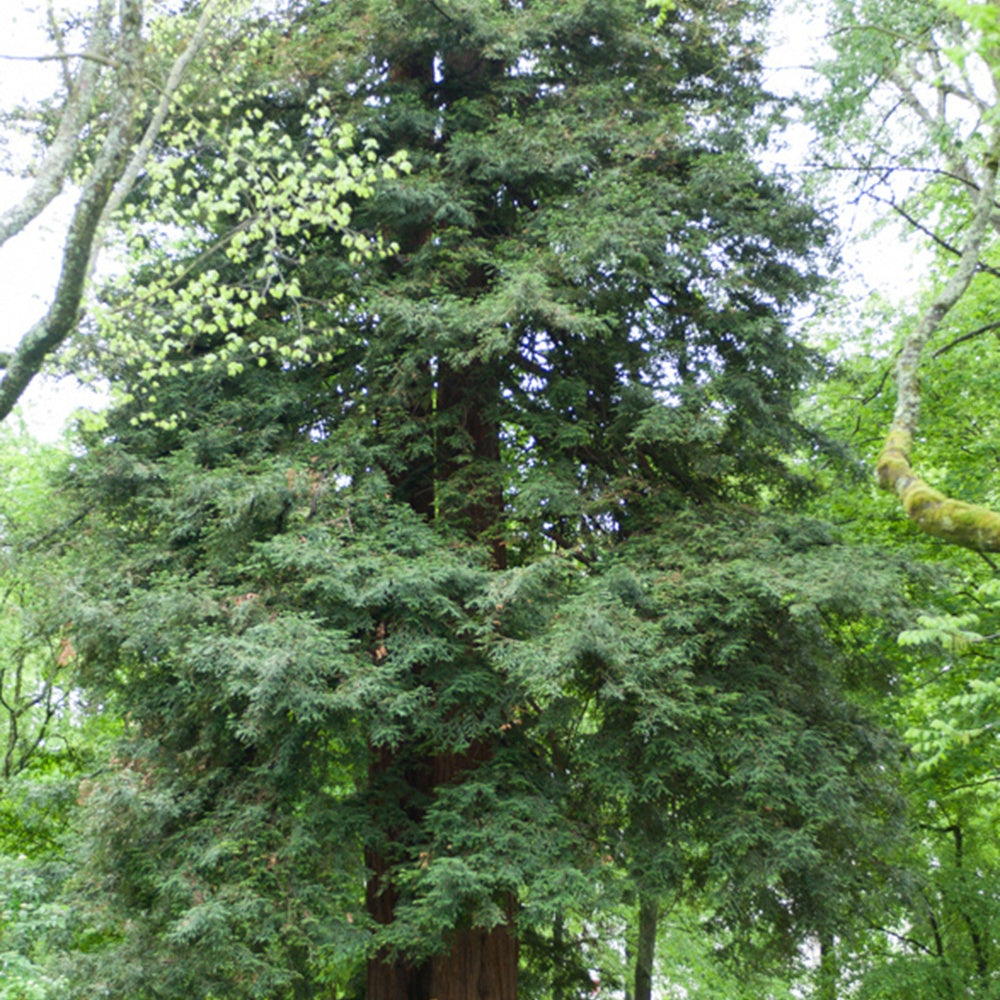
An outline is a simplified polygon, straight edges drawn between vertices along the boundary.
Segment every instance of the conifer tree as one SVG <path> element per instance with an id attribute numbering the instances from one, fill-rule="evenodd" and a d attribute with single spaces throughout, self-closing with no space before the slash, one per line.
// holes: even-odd
<path id="1" fill-rule="evenodd" d="M 235 252 L 238 214 L 259 192 L 242 188 L 190 227 L 208 248 L 173 261 L 149 235 L 162 199 L 147 203 L 138 297 L 117 299 L 97 357 L 102 373 L 129 393 L 88 438 L 75 483 L 92 512 L 80 542 L 93 571 L 70 598 L 75 642 L 90 683 L 127 715 L 131 742 L 93 802 L 91 870 L 106 942 L 87 987 L 135 997 L 309 997 L 337 986 L 374 1000 L 518 996 L 519 948 L 559 950 L 554 929 L 606 901 L 613 869 L 637 889 L 646 915 L 664 893 L 724 889 L 716 914 L 721 933 L 796 938 L 827 928 L 866 871 L 866 800 L 887 814 L 886 745 L 841 691 L 852 668 L 837 641 L 838 623 L 884 617 L 885 576 L 858 590 L 827 530 L 776 512 L 801 489 L 788 456 L 815 443 L 795 419 L 795 400 L 814 363 L 787 327 L 794 307 L 815 287 L 814 256 L 825 232 L 813 211 L 756 162 L 773 111 L 759 88 L 753 5 L 689 1 L 652 10 L 641 3 L 348 0 L 299 7 L 258 72 L 280 81 L 246 99 L 270 131 L 274 174 L 261 170 L 260 190 L 296 173 L 316 144 L 317 115 L 411 164 L 344 191 L 343 208 L 307 224 L 299 210 Z M 211 136 L 170 162 L 187 178 L 214 178 Z"/>

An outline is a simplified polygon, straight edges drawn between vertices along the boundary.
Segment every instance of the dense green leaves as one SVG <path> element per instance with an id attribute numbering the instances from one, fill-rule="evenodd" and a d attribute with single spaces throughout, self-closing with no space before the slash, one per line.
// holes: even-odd
<path id="1" fill-rule="evenodd" d="M 78 524 L 67 556 L 84 569 L 54 589 L 80 674 L 75 682 L 121 720 L 122 737 L 105 771 L 86 784 L 67 995 L 149 997 L 468 996 L 468 976 L 496 1000 L 513 996 L 519 941 L 528 996 L 588 991 L 591 967 L 621 983 L 629 963 L 603 933 L 632 942 L 631 914 L 679 907 L 685 944 L 697 919 L 709 930 L 713 951 L 761 975 L 797 964 L 803 943 L 848 938 L 889 876 L 881 859 L 899 835 L 898 743 L 858 700 L 899 682 L 886 668 L 910 580 L 901 566 L 788 509 L 804 501 L 801 456 L 821 454 L 821 437 L 800 421 L 800 391 L 817 372 L 816 358 L 790 331 L 795 310 L 815 288 L 826 225 L 788 182 L 759 165 L 776 109 L 760 88 L 755 5 L 566 2 L 437 4 L 351 0 L 291 5 L 238 60 L 226 85 L 169 135 L 133 204 L 129 272 L 108 284 L 89 364 L 112 384 L 116 405 L 82 430 L 66 488 Z"/>

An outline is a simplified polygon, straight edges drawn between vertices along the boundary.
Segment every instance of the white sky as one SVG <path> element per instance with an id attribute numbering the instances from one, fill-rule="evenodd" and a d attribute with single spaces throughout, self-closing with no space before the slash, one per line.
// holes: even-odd
<path id="1" fill-rule="evenodd" d="M 870 231 L 876 217 L 871 203 L 854 204 L 849 176 L 840 180 L 827 174 L 822 183 L 835 201 L 843 255 L 841 277 L 852 300 L 862 300 L 875 292 L 896 305 L 902 304 L 916 292 L 921 276 L 921 265 L 926 262 L 912 244 L 906 245 L 897 226 L 891 225 L 874 234 Z M 801 3 L 796 0 L 776 0 L 775 16 L 766 59 L 768 87 L 779 96 L 815 95 L 823 93 L 809 67 L 834 54 L 825 40 L 826 25 L 820 15 L 804 17 Z M 791 128 L 787 136 L 788 155 L 793 168 L 808 169 L 806 157 L 810 134 L 805 126 Z"/>

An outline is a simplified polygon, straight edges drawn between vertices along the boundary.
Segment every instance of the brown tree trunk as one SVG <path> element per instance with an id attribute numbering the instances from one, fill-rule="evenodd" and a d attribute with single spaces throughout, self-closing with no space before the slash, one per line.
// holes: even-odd
<path id="1" fill-rule="evenodd" d="M 658 902 L 640 891 L 635 977 L 635 1000 L 651 1000 L 654 965 L 655 949 L 659 912 Z"/>
<path id="2" fill-rule="evenodd" d="M 490 930 L 476 929 L 459 932 L 449 953 L 432 960 L 428 1000 L 517 1000 L 518 941 L 507 926 L 500 926 Z"/>
<path id="3" fill-rule="evenodd" d="M 518 941 L 515 933 L 505 924 L 491 929 L 475 928 L 455 931 L 449 951 L 417 965 L 395 956 L 380 955 L 368 961 L 365 1000 L 517 1000 Z M 367 857 L 372 873 L 367 886 L 367 904 L 370 915 L 379 923 L 388 924 L 394 917 L 396 898 L 391 886 L 384 881 L 387 867 L 383 858 L 371 851 Z"/>
<path id="4" fill-rule="evenodd" d="M 365 1000 L 517 1000 L 518 940 L 512 929 L 516 900 L 507 899 L 507 923 L 490 929 L 480 928 L 459 929 L 452 934 L 450 950 L 417 965 L 397 956 L 381 954 L 370 960 L 367 967 Z M 465 753 L 444 753 L 406 768 L 406 780 L 413 792 L 414 803 L 447 784 L 462 780 L 462 775 L 493 755 L 492 747 L 479 743 Z M 394 919 L 397 896 L 391 883 L 387 858 L 370 849 L 365 856 L 371 873 L 366 886 L 367 911 L 378 924 L 389 924 Z M 371 773 L 374 786 L 394 762 L 393 755 L 383 749 L 374 756 Z M 419 815 L 413 810 L 410 818 L 420 821 Z"/>
<path id="5" fill-rule="evenodd" d="M 493 568 L 506 567 L 506 548 L 502 535 L 503 492 L 497 473 L 500 454 L 499 426 L 493 414 L 500 391 L 496 377 L 484 363 L 455 368 L 441 358 L 435 358 L 436 380 L 434 396 L 413 401 L 415 415 L 429 419 L 436 432 L 435 456 L 426 468 L 412 469 L 402 485 L 412 508 L 427 519 L 445 518 L 468 537 L 489 546 Z M 514 928 L 515 898 L 506 899 L 507 923 L 491 928 L 458 928 L 451 933 L 449 949 L 418 965 L 394 956 L 379 954 L 368 963 L 366 1000 L 517 1000 L 518 940 Z M 448 104 L 502 74 L 504 66 L 473 47 L 445 54 L 442 61 L 443 83 L 434 83 L 434 50 L 421 50 L 391 61 L 390 80 L 414 85 L 431 107 L 436 100 Z M 493 757 L 494 744 L 480 741 L 463 753 L 445 752 L 406 759 L 408 748 L 374 748 L 371 778 L 374 789 L 390 767 L 401 765 L 416 803 L 432 799 L 438 789 L 463 780 L 463 775 Z M 398 901 L 391 882 L 389 861 L 374 850 L 365 855 L 371 874 L 365 891 L 368 912 L 378 924 L 392 923 Z M 466 275 L 466 291 L 471 295 L 488 285 L 488 275 L 474 268 Z M 415 248 L 427 242 L 431 232 L 409 233 L 408 242 Z M 440 147 L 447 143 L 447 135 L 439 132 L 430 142 Z M 410 819 L 420 824 L 419 806 L 407 809 Z M 388 841 L 400 843 L 392 830 Z"/>

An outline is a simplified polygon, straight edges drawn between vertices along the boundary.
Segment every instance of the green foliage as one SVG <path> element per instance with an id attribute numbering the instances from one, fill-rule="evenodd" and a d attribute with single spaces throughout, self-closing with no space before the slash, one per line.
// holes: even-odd
<path id="1" fill-rule="evenodd" d="M 63 954 L 80 944 L 71 910 L 60 897 L 72 875 L 81 782 L 100 765 L 120 728 L 113 717 L 90 719 L 86 699 L 78 685 L 77 659 L 60 593 L 73 584 L 78 565 L 67 554 L 67 542 L 77 521 L 72 504 L 58 487 L 69 459 L 64 449 L 36 444 L 23 431 L 7 430 L 0 441 L 3 491 L 0 495 L 2 606 L 0 617 L 0 903 L 0 996 L 11 999 L 65 997 L 69 984 L 59 964 Z"/>
<path id="2" fill-rule="evenodd" d="M 81 572 L 57 593 L 87 692 L 120 713 L 124 733 L 108 769 L 88 786 L 68 997 L 282 998 L 359 991 L 366 962 L 406 976 L 469 935 L 515 925 L 539 992 L 558 981 L 553 964 L 575 949 L 618 982 L 628 971 L 593 926 L 615 933 L 639 892 L 676 900 L 706 918 L 714 950 L 762 974 L 795 960 L 803 939 L 835 933 L 882 876 L 877 852 L 896 836 L 895 743 L 851 697 L 886 684 L 877 651 L 892 646 L 906 574 L 878 553 L 843 546 L 826 525 L 787 513 L 805 494 L 793 454 L 822 454 L 822 441 L 798 420 L 797 401 L 817 358 L 788 332 L 796 308 L 815 287 L 825 224 L 786 182 L 757 165 L 774 111 L 760 89 L 754 5 L 549 2 L 511 7 L 351 1 L 295 5 L 267 38 L 298 39 L 255 68 L 269 84 L 229 89 L 171 138 L 135 204 L 130 273 L 109 287 L 91 364 L 115 389 L 117 404 L 81 434 L 70 495 L 84 512 L 70 550 Z M 565 989 L 585 990 L 581 956 L 566 968 Z"/>
<path id="3" fill-rule="evenodd" d="M 876 498 L 871 485 L 838 490 L 824 503 L 855 537 L 878 538 L 926 564 L 930 590 L 914 590 L 919 605 L 899 633 L 895 664 L 894 698 L 882 709 L 907 742 L 901 784 L 909 800 L 909 833 L 900 849 L 886 852 L 884 892 L 870 897 L 854 940 L 839 947 L 841 982 L 861 998 L 997 996 L 996 925 L 996 758 L 992 744 L 996 710 L 995 565 L 918 535 L 891 498 Z M 914 227 L 929 246 L 927 276 L 914 302 L 895 313 L 875 308 L 861 319 L 869 357 L 856 353 L 846 342 L 841 377 L 825 390 L 820 403 L 851 436 L 861 459 L 872 459 L 892 418 L 891 371 L 895 346 L 912 332 L 914 320 L 940 290 L 956 258 L 969 217 L 971 184 L 995 135 L 995 12 L 980 4 L 892 3 L 838 5 L 834 10 L 836 61 L 829 69 L 830 90 L 816 116 L 841 167 L 857 170 L 858 188 Z M 995 507 L 995 365 L 992 340 L 994 308 L 993 245 L 987 239 L 976 278 L 939 326 L 922 362 L 922 406 L 914 459 L 923 477 L 947 494 Z M 847 313 L 839 330 L 857 328 L 857 319 Z"/>
<path id="4" fill-rule="evenodd" d="M 133 419 L 140 421 L 159 419 L 170 429 L 182 415 L 161 413 L 157 392 L 161 379 L 182 364 L 187 371 L 219 364 L 234 376 L 247 364 L 321 363 L 332 359 L 332 346 L 344 336 L 337 322 L 344 309 L 344 292 L 330 288 L 322 300 L 305 300 L 301 283 L 306 249 L 314 231 L 339 240 L 351 264 L 393 250 L 378 237 L 351 229 L 352 201 L 371 196 L 376 180 L 393 178 L 410 168 L 401 153 L 380 164 L 373 140 L 358 141 L 351 125 L 333 123 L 325 106 L 329 96 L 323 89 L 311 95 L 298 121 L 265 120 L 260 106 L 267 93 L 234 93 L 223 84 L 210 108 L 162 138 L 168 152 L 147 171 L 140 208 L 131 205 L 130 222 L 121 235 L 131 269 L 104 287 L 107 308 L 98 312 L 96 334 L 103 352 L 145 360 L 136 388 L 146 405 Z M 263 311 L 281 320 L 286 330 L 247 335 Z M 208 342 L 213 347 L 192 352 L 192 347 Z"/>

